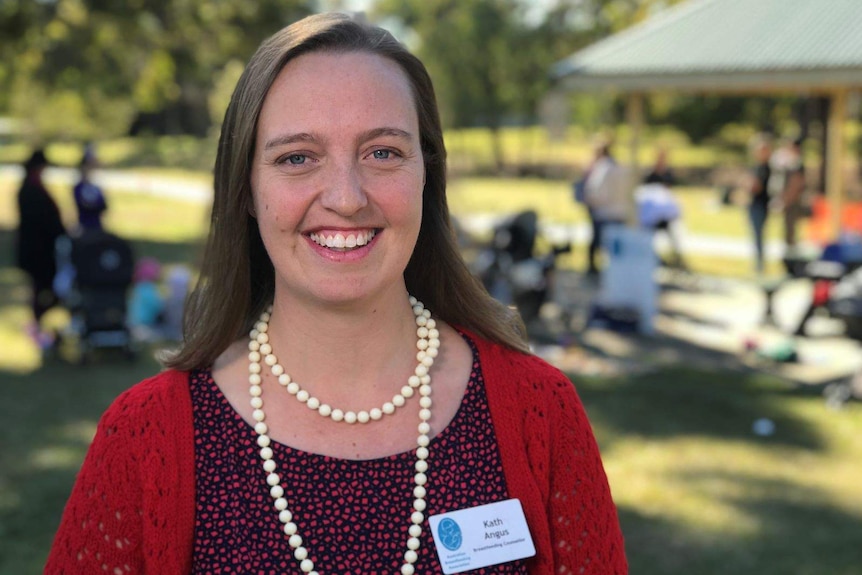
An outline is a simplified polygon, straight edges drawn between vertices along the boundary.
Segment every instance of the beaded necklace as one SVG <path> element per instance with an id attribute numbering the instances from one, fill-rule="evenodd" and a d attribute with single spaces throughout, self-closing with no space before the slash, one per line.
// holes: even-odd
<path id="1" fill-rule="evenodd" d="M 312 396 L 289 377 L 274 355 L 269 340 L 268 331 L 272 310 L 271 306 L 262 314 L 250 333 L 249 352 L 249 381 L 255 431 L 268 487 L 283 530 L 288 537 L 288 542 L 302 571 L 311 575 L 318 575 L 299 534 L 282 487 L 268 433 L 262 395 L 262 358 L 280 384 L 299 401 L 334 421 L 352 424 L 379 420 L 385 415 L 391 415 L 419 390 L 420 406 L 413 495 L 414 500 L 404 558 L 400 571 L 401 575 L 414 575 L 417 558 L 424 516 L 430 437 L 431 400 L 430 369 L 441 345 L 435 320 L 421 302 L 409 296 L 417 327 L 417 367 L 399 393 L 381 407 L 355 412 L 333 408 Z"/>

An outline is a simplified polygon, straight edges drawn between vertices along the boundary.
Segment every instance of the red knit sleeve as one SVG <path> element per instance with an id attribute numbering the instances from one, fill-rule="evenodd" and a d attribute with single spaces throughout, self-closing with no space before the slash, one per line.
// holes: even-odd
<path id="1" fill-rule="evenodd" d="M 102 417 L 63 514 L 45 569 L 47 575 L 89 575 L 97 573 L 112 575 L 175 574 L 189 571 L 194 515 L 194 491 L 193 444 L 190 400 L 186 383 L 188 374 L 167 372 L 136 385 L 117 399 Z"/>
<path id="2" fill-rule="evenodd" d="M 548 517 L 550 524 L 556 574 L 570 573 L 604 575 L 621 575 L 628 572 L 622 535 L 607 479 L 587 416 L 571 382 L 560 374 L 548 389 L 553 399 L 548 408 L 550 431 L 550 459 L 551 463 Z"/>
<path id="3" fill-rule="evenodd" d="M 128 406 L 119 399 L 103 416 L 68 501 L 44 573 L 60 575 L 104 573 L 118 575 L 143 573 L 141 487 L 139 460 L 134 441 L 136 417 L 128 417 Z"/>
<path id="4" fill-rule="evenodd" d="M 510 494 L 522 502 L 537 552 L 529 562 L 531 573 L 546 575 L 568 574 L 625 575 L 628 571 L 618 518 L 592 429 L 572 382 L 559 370 L 537 357 L 518 353 L 477 338 L 488 397 Z"/>

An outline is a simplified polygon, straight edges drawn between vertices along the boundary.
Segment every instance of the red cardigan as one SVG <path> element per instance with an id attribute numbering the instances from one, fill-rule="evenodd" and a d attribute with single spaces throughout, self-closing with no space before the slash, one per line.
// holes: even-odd
<path id="1" fill-rule="evenodd" d="M 138 384 L 121 395 L 104 414 L 69 499 L 45 569 L 45 574 L 178 575 L 190 573 L 195 515 L 195 482 L 192 411 L 187 372 L 167 371 Z M 477 345 L 509 494 L 521 501 L 538 555 L 528 561 L 529 572 L 534 575 L 575 574 L 627 574 L 622 534 L 599 453 L 586 414 L 571 382 L 558 370 L 537 357 L 517 353 L 473 336 Z"/>

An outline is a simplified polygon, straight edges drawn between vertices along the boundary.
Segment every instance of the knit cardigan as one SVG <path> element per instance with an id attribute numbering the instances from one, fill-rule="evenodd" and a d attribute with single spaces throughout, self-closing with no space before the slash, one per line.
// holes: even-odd
<path id="1" fill-rule="evenodd" d="M 45 568 L 45 574 L 180 575 L 191 572 L 195 507 L 195 484 L 193 422 L 188 373 L 169 370 L 133 386 L 114 401 L 102 418 L 65 509 Z M 527 563 L 531 575 L 576 573 L 588 575 L 627 574 L 627 564 L 617 514 L 587 416 L 571 382 L 560 371 L 535 356 L 522 354 L 472 336 L 478 347 L 492 417 L 510 496 L 521 501 L 537 552 Z"/>

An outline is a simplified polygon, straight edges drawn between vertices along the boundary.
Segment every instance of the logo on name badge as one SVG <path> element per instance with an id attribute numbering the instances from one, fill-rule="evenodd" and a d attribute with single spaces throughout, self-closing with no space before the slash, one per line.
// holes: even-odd
<path id="1" fill-rule="evenodd" d="M 462 532 L 460 526 L 453 520 L 449 518 L 445 518 L 440 523 L 438 527 L 438 538 L 445 548 L 451 551 L 456 551 L 461 547 L 463 540 Z"/>

